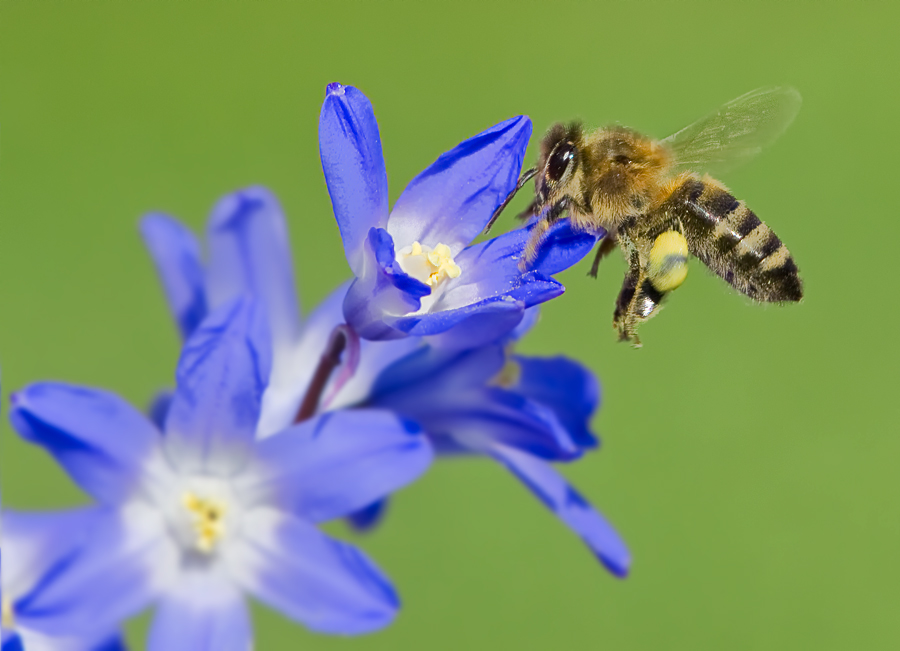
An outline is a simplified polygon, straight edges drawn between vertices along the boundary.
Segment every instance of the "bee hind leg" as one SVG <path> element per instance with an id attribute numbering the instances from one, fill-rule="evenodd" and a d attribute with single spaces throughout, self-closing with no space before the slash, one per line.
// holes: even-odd
<path id="1" fill-rule="evenodd" d="M 636 349 L 642 345 L 637 333 L 638 326 L 656 315 L 660 309 L 662 301 L 667 292 L 662 292 L 657 289 L 643 271 L 632 271 L 625 279 L 617 301 L 614 316 L 614 327 L 619 331 L 619 340 L 630 342 Z"/>

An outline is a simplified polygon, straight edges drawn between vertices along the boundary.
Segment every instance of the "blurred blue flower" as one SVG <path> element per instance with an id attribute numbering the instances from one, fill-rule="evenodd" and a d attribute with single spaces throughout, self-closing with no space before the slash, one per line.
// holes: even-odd
<path id="1" fill-rule="evenodd" d="M 99 514 L 97 509 L 82 508 L 61 512 L 23 512 L 4 510 L 2 514 L 2 532 L 0 536 L 3 552 L 3 565 L 0 580 L 2 587 L 2 651 L 14 651 L 23 649 L 38 651 L 124 651 L 126 647 L 119 635 L 107 630 L 97 629 L 81 638 L 58 635 L 44 620 L 44 613 L 34 608 L 31 599 L 32 592 L 72 562 Z M 75 607 L 75 604 L 60 604 L 62 608 Z"/>
<path id="2" fill-rule="evenodd" d="M 591 371 L 565 357 L 541 358 L 511 355 L 505 345 L 497 344 L 467 351 L 450 352 L 426 346 L 386 368 L 377 378 L 362 406 L 387 408 L 420 424 L 440 454 L 478 454 L 487 456 L 504 465 L 568 527 L 581 538 L 610 572 L 619 577 L 627 576 L 631 560 L 629 550 L 615 530 L 551 464 L 578 459 L 585 450 L 596 447 L 597 442 L 588 425 L 599 403 L 599 386 Z M 378 520 L 370 515 L 378 507 L 372 505 L 355 515 L 357 527 L 364 528 Z"/>
<path id="3" fill-rule="evenodd" d="M 565 288 L 550 276 L 574 264 L 590 251 L 598 236 L 572 231 L 566 219 L 552 228 L 533 267 L 524 273 L 518 269 L 529 229 L 521 229 L 469 247 L 486 225 L 493 212 L 515 186 L 531 132 L 531 122 L 524 116 L 509 119 L 467 140 L 441 156 L 410 183 L 389 212 L 387 178 L 377 123 L 369 100 L 356 88 L 335 83 L 328 86 L 319 126 L 320 152 L 325 176 L 349 266 L 356 277 L 347 294 L 343 307 L 346 320 L 365 339 L 379 340 L 447 333 L 444 344 L 470 347 L 495 341 L 519 323 L 526 308 L 560 295 Z"/>
<path id="4" fill-rule="evenodd" d="M 225 196 L 215 205 L 209 219 L 203 248 L 192 232 L 173 217 L 159 213 L 147 215 L 141 222 L 141 232 L 164 289 L 170 310 L 183 338 L 187 338 L 209 311 L 241 296 L 252 295 L 263 310 L 271 329 L 272 367 L 268 385 L 263 396 L 258 436 L 266 437 L 293 424 L 333 332 L 343 321 L 341 306 L 347 291 L 347 284 L 331 294 L 315 312 L 303 319 L 297 294 L 286 222 L 281 206 L 271 192 L 262 187 L 251 187 Z M 419 339 L 408 339 L 386 346 L 369 346 L 363 341 L 364 352 L 361 368 L 348 367 L 319 389 L 322 399 L 319 412 L 331 407 L 351 404 L 360 387 L 370 385 L 375 372 L 422 344 Z M 163 423 L 171 396 L 164 390 L 151 409 L 156 422 Z"/>
<path id="5" fill-rule="evenodd" d="M 78 556 L 33 591 L 23 607 L 40 614 L 43 625 L 74 634 L 113 625 L 153 603 L 157 605 L 147 647 L 152 651 L 246 651 L 253 641 L 245 594 L 249 594 L 318 632 L 355 635 L 381 628 L 392 620 L 398 607 L 397 595 L 383 573 L 356 548 L 323 535 L 314 525 L 360 509 L 416 478 L 430 464 L 431 450 L 415 425 L 382 409 L 329 412 L 259 441 L 256 436 L 262 396 L 270 375 L 270 349 L 264 315 L 251 301 L 235 300 L 209 313 L 187 340 L 178 365 L 175 388 L 162 433 L 144 416 L 113 393 L 55 383 L 34 384 L 13 395 L 12 425 L 25 439 L 45 447 L 84 490 L 105 507 Z"/>

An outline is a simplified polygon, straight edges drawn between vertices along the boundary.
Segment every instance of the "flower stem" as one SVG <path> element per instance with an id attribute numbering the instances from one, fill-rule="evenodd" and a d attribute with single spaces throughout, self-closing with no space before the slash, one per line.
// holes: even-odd
<path id="1" fill-rule="evenodd" d="M 324 392 L 333 373 L 342 363 L 342 358 L 346 352 L 345 370 L 336 378 L 335 385 L 330 392 L 325 405 L 332 400 L 337 392 L 352 376 L 359 362 L 360 344 L 359 338 L 355 331 L 346 324 L 342 324 L 335 327 L 324 350 L 309 386 L 294 420 L 294 424 L 302 422 L 310 418 L 318 411 Z"/>

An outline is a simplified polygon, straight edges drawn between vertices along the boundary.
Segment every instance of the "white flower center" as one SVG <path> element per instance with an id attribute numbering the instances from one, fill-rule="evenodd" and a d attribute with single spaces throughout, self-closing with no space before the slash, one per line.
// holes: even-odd
<path id="1" fill-rule="evenodd" d="M 411 246 L 407 246 L 400 250 L 395 258 L 404 272 L 431 287 L 435 288 L 448 278 L 454 279 L 460 276 L 462 270 L 453 260 L 449 246 L 439 243 L 433 248 L 415 241 Z"/>
<path id="2" fill-rule="evenodd" d="M 167 491 L 168 495 L 163 511 L 176 540 L 185 552 L 191 552 L 206 556 L 213 556 L 227 540 L 235 533 L 242 508 L 228 483 L 220 479 L 205 477 L 194 477 L 178 482 L 176 489 L 171 492 Z"/>

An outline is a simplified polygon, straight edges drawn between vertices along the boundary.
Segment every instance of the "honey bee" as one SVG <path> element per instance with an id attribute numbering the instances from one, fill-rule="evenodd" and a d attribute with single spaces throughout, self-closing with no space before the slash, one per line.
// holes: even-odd
<path id="1" fill-rule="evenodd" d="M 538 165 L 524 172 L 517 185 L 492 216 L 485 233 L 516 194 L 530 179 L 535 178 L 535 199 L 519 218 L 537 218 L 521 262 L 523 269 L 534 262 L 542 240 L 551 224 L 567 215 L 576 229 L 606 234 L 597 251 L 590 273 L 595 278 L 600 260 L 619 243 L 630 266 L 616 302 L 613 322 L 620 339 L 641 346 L 636 327 L 658 314 L 663 298 L 685 281 L 689 254 L 699 258 L 706 266 L 742 293 L 760 302 L 796 302 L 802 298 L 802 287 L 795 261 L 779 237 L 720 182 L 699 171 L 722 171 L 726 166 L 747 160 L 776 139 L 797 115 L 801 102 L 800 94 L 792 88 L 776 87 L 755 90 L 726 104 L 716 112 L 662 140 L 655 140 L 627 128 L 615 126 L 586 133 L 580 123 L 555 124 L 542 140 Z"/>

